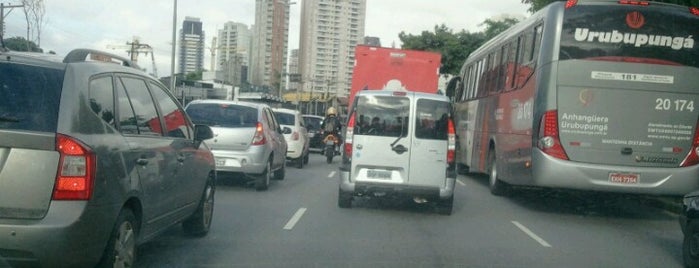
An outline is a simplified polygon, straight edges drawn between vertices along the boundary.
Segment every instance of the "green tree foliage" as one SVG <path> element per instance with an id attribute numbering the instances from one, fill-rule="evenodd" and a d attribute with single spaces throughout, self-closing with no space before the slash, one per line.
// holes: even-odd
<path id="1" fill-rule="evenodd" d="M 516 19 L 508 19 L 501 21 L 494 21 L 489 19 L 480 24 L 486 28 L 483 32 L 471 33 L 464 30 L 454 33 L 454 31 L 443 24 L 434 26 L 434 32 L 424 31 L 419 35 L 414 35 L 401 32 L 399 37 L 403 44 L 403 49 L 419 50 L 437 52 L 442 55 L 442 66 L 439 73 L 446 74 L 458 74 L 462 65 L 470 53 L 479 47 L 486 41 L 518 22 Z"/>
<path id="2" fill-rule="evenodd" d="M 528 10 L 533 13 L 543 8 L 549 4 L 558 1 L 566 1 L 564 0 L 522 0 L 522 3 L 526 4 L 530 6 Z M 658 2 L 662 2 L 676 4 L 680 5 L 689 6 L 699 7 L 699 0 L 659 0 Z"/>
<path id="3" fill-rule="evenodd" d="M 197 81 L 202 80 L 203 72 L 203 70 L 198 71 L 192 72 L 187 74 L 185 78 L 187 80 L 193 81 Z"/>
<path id="4" fill-rule="evenodd" d="M 36 45 L 33 41 L 26 41 L 28 40 L 22 37 L 11 37 L 13 38 L 8 38 L 3 40 L 5 47 L 11 50 L 16 51 L 44 52 L 43 51 L 43 50 Z"/>

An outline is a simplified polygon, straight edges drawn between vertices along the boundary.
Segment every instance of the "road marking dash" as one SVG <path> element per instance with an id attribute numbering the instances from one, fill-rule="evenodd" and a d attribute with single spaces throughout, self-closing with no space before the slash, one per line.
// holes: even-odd
<path id="1" fill-rule="evenodd" d="M 299 208 L 297 211 L 287 223 L 284 227 L 283 229 L 286 230 L 292 230 L 296 224 L 300 219 L 303 215 L 307 209 L 305 208 Z"/>
<path id="2" fill-rule="evenodd" d="M 466 183 L 462 182 L 461 180 L 457 179 L 456 182 L 462 186 L 466 186 Z"/>
<path id="3" fill-rule="evenodd" d="M 334 171 L 332 171 L 328 176 L 328 178 L 331 178 L 335 176 L 336 172 Z"/>
<path id="4" fill-rule="evenodd" d="M 533 239 L 539 243 L 544 247 L 551 247 L 551 245 L 547 243 L 547 242 L 523 225 L 516 221 L 510 221 L 522 231 L 528 235 Z"/>

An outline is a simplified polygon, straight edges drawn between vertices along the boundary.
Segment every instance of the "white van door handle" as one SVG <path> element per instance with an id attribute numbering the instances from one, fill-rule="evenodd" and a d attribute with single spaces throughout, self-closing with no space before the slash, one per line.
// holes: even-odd
<path id="1" fill-rule="evenodd" d="M 398 153 L 399 154 L 400 154 L 404 153 L 408 151 L 408 148 L 404 147 L 404 146 L 400 144 L 396 146 L 394 146 L 393 145 L 392 150 Z"/>

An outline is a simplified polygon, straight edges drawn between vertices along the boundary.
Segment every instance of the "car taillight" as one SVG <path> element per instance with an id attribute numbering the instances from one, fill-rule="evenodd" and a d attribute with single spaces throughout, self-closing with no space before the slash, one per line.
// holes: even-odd
<path id="1" fill-rule="evenodd" d="M 699 163 L 699 122 L 697 122 L 697 126 L 695 126 L 695 132 L 693 140 L 692 147 L 689 151 L 688 155 L 686 157 L 682 162 L 680 165 L 681 167 L 685 167 L 694 165 Z"/>
<path id="2" fill-rule="evenodd" d="M 565 5 L 565 9 L 571 8 L 572 7 L 576 5 L 577 5 L 578 0 L 577 2 L 577 0 L 568 0 Z"/>
<path id="3" fill-rule="evenodd" d="M 293 132 L 292 136 L 292 140 L 297 141 L 299 140 L 300 136 L 298 132 Z"/>
<path id="4" fill-rule="evenodd" d="M 60 153 L 59 163 L 53 195 L 53 200 L 87 200 L 91 198 L 94 185 L 94 172 L 96 168 L 96 158 L 91 149 L 79 141 L 66 135 L 58 134 L 56 138 L 56 150 Z"/>
<path id="5" fill-rule="evenodd" d="M 542 150 L 545 153 L 549 155 L 559 159 L 568 160 L 567 154 L 561 144 L 559 136 L 557 110 L 549 110 L 551 111 L 546 111 L 542 117 L 541 122 L 539 133 L 538 148 Z"/>
<path id="6" fill-rule="evenodd" d="M 448 130 L 447 128 L 448 140 L 447 161 L 448 164 L 450 165 L 454 164 L 455 160 L 455 149 L 456 141 L 455 130 L 453 120 L 449 119 L 448 122 Z"/>
<path id="7" fill-rule="evenodd" d="M 252 145 L 264 145 L 266 141 L 264 134 L 264 130 L 263 125 L 261 122 L 258 122 L 256 126 L 256 130 L 252 141 Z"/>
<path id="8" fill-rule="evenodd" d="M 699 8 L 695 7 L 689 7 L 689 9 L 690 13 L 696 16 L 699 16 Z"/>
<path id="9" fill-rule="evenodd" d="M 355 124 L 355 113 L 352 113 L 349 120 L 347 124 L 346 133 L 346 137 L 344 143 L 344 153 L 347 158 L 347 159 L 351 159 L 353 151 L 352 147 L 353 139 L 353 131 Z"/>

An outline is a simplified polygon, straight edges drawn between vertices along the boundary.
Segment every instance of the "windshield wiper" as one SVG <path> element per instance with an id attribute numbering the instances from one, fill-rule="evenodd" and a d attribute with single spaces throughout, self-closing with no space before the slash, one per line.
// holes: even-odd
<path id="1" fill-rule="evenodd" d="M 391 149 L 394 149 L 396 143 L 397 144 L 402 138 L 402 136 L 404 132 L 405 122 L 403 122 L 407 120 L 401 120 L 401 132 L 399 134 L 398 138 L 392 143 L 389 145 L 393 148 Z"/>
<path id="2" fill-rule="evenodd" d="M 21 121 L 18 118 L 9 116 L 0 116 L 0 122 L 6 122 L 17 123 Z"/>

